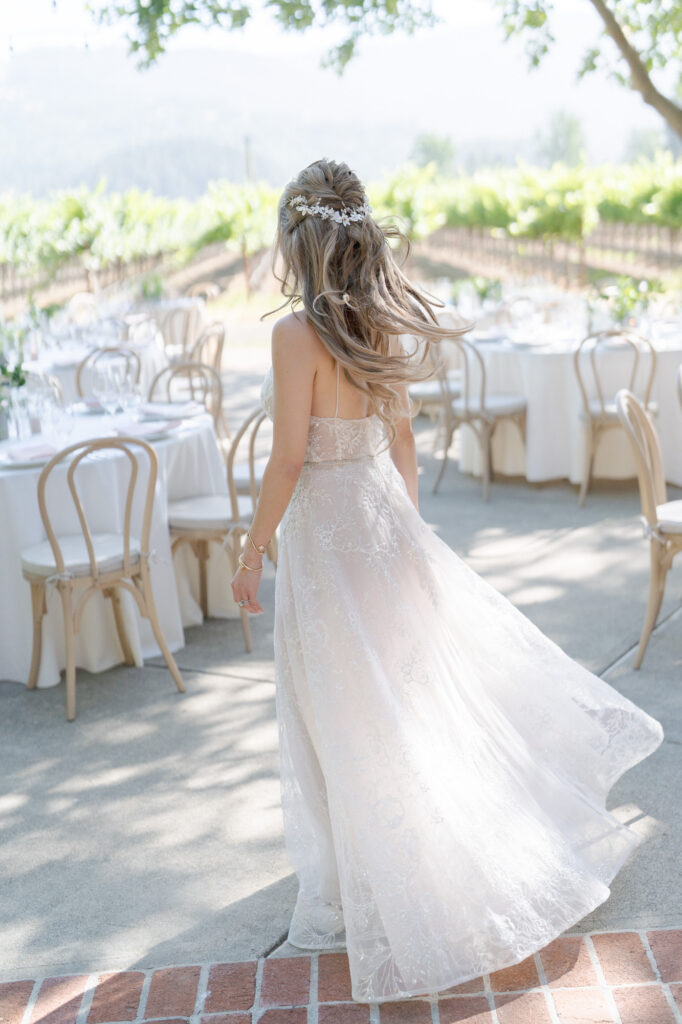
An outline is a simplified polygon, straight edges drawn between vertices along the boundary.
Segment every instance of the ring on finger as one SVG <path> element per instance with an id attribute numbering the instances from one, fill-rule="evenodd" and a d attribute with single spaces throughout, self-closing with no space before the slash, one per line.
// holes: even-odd
<path id="1" fill-rule="evenodd" d="M 238 602 L 238 606 L 241 607 L 245 606 L 248 602 L 248 599 L 243 599 Z"/>

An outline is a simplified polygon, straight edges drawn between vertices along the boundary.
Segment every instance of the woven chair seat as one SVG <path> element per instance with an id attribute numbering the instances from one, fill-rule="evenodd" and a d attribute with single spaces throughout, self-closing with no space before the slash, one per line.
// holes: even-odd
<path id="1" fill-rule="evenodd" d="M 470 396 L 467 403 L 463 398 L 455 399 L 452 403 L 453 410 L 458 417 L 468 414 L 476 416 L 482 416 L 489 419 L 507 415 L 513 415 L 524 412 L 527 404 L 525 397 L 511 394 L 500 394 L 498 395 L 486 395 L 482 412 L 480 396 Z"/>
<path id="2" fill-rule="evenodd" d="M 661 504 L 656 507 L 656 511 L 659 529 L 666 533 L 682 533 L 682 500 L 675 500 Z"/>
<path id="3" fill-rule="evenodd" d="M 122 535 L 114 534 L 92 534 L 91 537 L 98 569 L 103 573 L 124 569 L 124 539 Z M 89 576 L 91 572 L 90 560 L 83 534 L 69 536 L 59 536 L 58 540 L 64 560 L 67 572 L 72 576 Z M 25 575 L 44 578 L 54 575 L 58 572 L 51 545 L 47 540 L 22 551 L 21 557 L 22 570 Z M 131 536 L 130 541 L 130 561 L 133 565 L 139 563 L 140 549 L 140 542 Z"/>
<path id="4" fill-rule="evenodd" d="M 615 400 L 606 402 L 605 401 L 603 411 L 601 403 L 598 399 L 594 399 L 589 402 L 590 416 L 591 419 L 604 419 L 618 421 L 618 413 Z M 658 404 L 655 402 L 650 402 L 647 410 L 650 415 L 658 416 Z M 587 419 L 585 409 L 581 409 L 580 414 L 581 419 Z"/>
<path id="5" fill-rule="evenodd" d="M 169 527 L 173 530 L 226 531 L 235 526 L 230 498 L 226 495 L 207 495 L 170 502 L 168 508 Z M 248 523 L 253 511 L 250 497 L 241 494 L 238 499 L 240 521 Z"/>

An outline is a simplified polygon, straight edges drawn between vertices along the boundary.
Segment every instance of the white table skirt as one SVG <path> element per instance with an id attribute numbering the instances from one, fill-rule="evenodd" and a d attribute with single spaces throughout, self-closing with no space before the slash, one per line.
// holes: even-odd
<path id="1" fill-rule="evenodd" d="M 65 404 L 69 404 L 78 400 L 76 378 L 78 366 L 92 349 L 94 345 L 74 345 L 61 349 L 45 349 L 38 358 L 29 361 L 24 365 L 28 371 L 55 377 L 61 385 Z M 140 359 L 140 386 L 143 396 L 147 396 L 151 384 L 157 373 L 167 365 L 167 361 L 162 334 L 158 330 L 155 335 L 144 343 L 120 343 L 125 346 L 134 348 Z"/>
<path id="2" fill-rule="evenodd" d="M 526 449 L 514 424 L 503 421 L 497 428 L 493 441 L 493 467 L 500 474 L 524 476 L 530 483 L 565 478 L 576 484 L 582 482 L 585 444 L 583 421 L 580 416 L 582 402 L 574 370 L 572 350 L 565 348 L 533 348 L 503 342 L 479 345 L 486 369 L 487 393 L 519 393 L 527 400 Z M 656 424 L 660 439 L 667 482 L 682 487 L 682 412 L 676 390 L 676 373 L 682 361 L 682 344 L 657 350 L 657 369 L 651 396 L 659 408 Z M 635 462 L 628 439 L 622 430 L 614 429 L 602 434 L 595 459 L 594 476 L 598 478 L 630 479 L 636 475 Z M 602 379 L 605 399 L 612 398 L 618 388 L 628 386 L 630 364 L 624 351 L 612 350 L 605 354 L 602 366 Z M 465 426 L 461 429 L 459 466 L 461 471 L 480 475 L 482 468 L 479 448 L 471 430 Z M 649 364 L 646 356 L 641 360 L 638 378 L 642 382 Z M 590 397 L 597 396 L 588 370 L 586 383 Z"/>
<path id="3" fill-rule="evenodd" d="M 158 615 L 168 644 L 174 652 L 184 645 L 183 627 L 203 620 L 198 603 L 197 563 L 188 550 L 179 552 L 172 565 L 167 520 L 167 502 L 195 495 L 227 493 L 225 468 L 217 445 L 211 417 L 201 416 L 153 444 L 159 459 L 159 471 L 150 542 L 152 551 L 151 574 Z M 27 682 L 32 646 L 32 625 L 30 589 L 21 572 L 21 551 L 46 539 L 37 504 L 37 483 L 42 467 L 0 471 L 0 679 Z M 120 511 L 127 481 L 126 458 L 118 455 L 90 461 L 79 470 L 83 500 L 93 531 L 115 532 L 121 529 Z M 77 665 L 94 673 L 123 662 L 109 600 L 97 594 L 87 604 L 77 645 Z M 54 586 L 48 586 L 48 613 L 43 622 L 43 650 L 38 686 L 56 686 L 65 663 L 61 602 Z M 211 615 L 237 615 L 229 585 L 231 573 L 225 552 L 215 546 L 209 569 Z M 125 613 L 131 644 L 137 658 L 159 655 L 148 621 L 141 619 L 132 596 L 125 594 Z M 55 528 L 66 533 L 77 533 L 75 515 L 65 486 L 65 469 L 58 469 L 53 484 L 64 492 L 55 494 Z"/>

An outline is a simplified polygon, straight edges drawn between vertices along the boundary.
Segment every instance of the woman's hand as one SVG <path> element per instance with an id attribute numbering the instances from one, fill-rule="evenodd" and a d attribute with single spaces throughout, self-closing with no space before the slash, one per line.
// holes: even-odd
<path id="1" fill-rule="evenodd" d="M 261 577 L 261 572 L 251 571 L 240 566 L 232 578 L 231 585 L 234 599 L 238 606 L 254 614 L 263 613 L 263 609 L 257 598 L 258 589 Z M 247 558 L 242 555 L 244 562 L 255 569 L 262 566 L 262 558 L 256 557 L 255 552 L 251 552 Z"/>

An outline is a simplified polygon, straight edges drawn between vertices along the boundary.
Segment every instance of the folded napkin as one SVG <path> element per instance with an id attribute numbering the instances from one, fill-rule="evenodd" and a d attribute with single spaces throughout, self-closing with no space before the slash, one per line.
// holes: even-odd
<path id="1" fill-rule="evenodd" d="M 204 406 L 195 401 L 188 401 L 186 402 L 149 402 L 142 405 L 140 411 L 144 418 L 165 419 L 183 419 L 197 414 L 204 411 Z"/>
<path id="2" fill-rule="evenodd" d="M 24 462 L 28 461 L 48 459 L 55 455 L 58 449 L 52 445 L 45 442 L 33 442 L 14 446 L 4 451 L 4 455 L 9 461 L 16 462 Z"/>
<path id="3" fill-rule="evenodd" d="M 143 438 L 150 436 L 155 436 L 161 433 L 169 430 L 177 425 L 175 422 L 165 421 L 143 422 L 136 421 L 127 424 L 123 423 L 118 423 L 115 428 L 116 435 L 125 436 Z"/>

